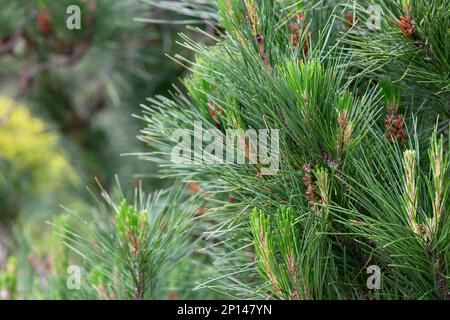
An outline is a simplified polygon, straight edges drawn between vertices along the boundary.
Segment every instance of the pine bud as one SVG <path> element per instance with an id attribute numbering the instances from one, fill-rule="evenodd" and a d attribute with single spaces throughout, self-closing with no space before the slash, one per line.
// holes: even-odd
<path id="1" fill-rule="evenodd" d="M 292 47 L 295 52 L 298 47 L 300 41 L 302 37 L 302 30 L 306 32 L 305 39 L 301 45 L 302 49 L 302 59 L 309 59 L 309 49 L 311 41 L 312 33 L 307 24 L 303 13 L 296 14 L 296 21 L 288 24 L 290 32 L 290 38 L 292 43 Z"/>
<path id="2" fill-rule="evenodd" d="M 202 191 L 201 186 L 194 182 L 189 182 L 188 185 L 190 190 L 194 192 L 195 193 L 201 192 Z"/>
<path id="3" fill-rule="evenodd" d="M 442 216 L 444 211 L 444 205 L 443 200 L 445 189 L 446 164 L 448 160 L 447 156 L 444 156 L 444 142 L 443 138 L 438 140 L 435 132 L 432 139 L 431 146 L 429 153 L 429 157 L 433 174 L 433 180 L 432 180 L 434 192 L 433 207 L 433 217 L 428 219 L 426 227 L 428 240 L 431 240 L 434 234 L 436 234 Z"/>
<path id="4" fill-rule="evenodd" d="M 307 200 L 310 205 L 313 205 L 317 203 L 320 203 L 321 201 L 320 195 L 318 194 L 316 185 L 317 183 L 316 179 L 312 171 L 314 167 L 313 163 L 307 162 L 309 163 L 305 163 L 302 167 L 304 172 L 303 181 L 304 184 L 306 188 L 305 194 Z"/>

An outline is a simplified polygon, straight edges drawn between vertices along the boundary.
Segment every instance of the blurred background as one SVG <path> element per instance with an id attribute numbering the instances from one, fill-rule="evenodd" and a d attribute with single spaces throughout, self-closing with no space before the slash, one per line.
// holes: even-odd
<path id="1" fill-rule="evenodd" d="M 88 212 L 92 198 L 85 187 L 94 187 L 94 176 L 110 192 L 117 174 L 124 190 L 132 190 L 141 178 L 145 191 L 150 192 L 164 185 L 148 162 L 139 161 L 138 157 L 123 154 L 145 152 L 143 145 L 136 138 L 142 123 L 131 115 L 140 113 L 140 105 L 148 97 L 158 94 L 166 94 L 186 71 L 166 56 L 178 53 L 187 57 L 192 55 L 177 44 L 180 30 L 197 39 L 202 36 L 186 29 L 186 23 L 210 31 L 211 26 L 204 22 L 214 20 L 213 1 L 69 0 L 0 0 L 0 272 L 3 276 L 3 287 L 8 286 L 8 281 L 20 281 L 16 295 L 20 298 L 40 298 L 39 293 L 30 289 L 35 286 L 45 291 L 46 282 L 58 263 L 52 261 L 52 250 L 62 250 L 55 247 L 51 223 L 64 223 L 64 211 L 61 205 L 77 212 Z M 77 11 L 66 11 L 74 3 L 81 11 L 77 22 Z M 8 279 L 8 273 L 20 273 L 20 279 Z M 13 292 L 4 292 L 1 298 L 12 298 Z M 56 292 L 54 298 L 62 298 Z M 75 28 L 78 21 L 81 28 Z"/>

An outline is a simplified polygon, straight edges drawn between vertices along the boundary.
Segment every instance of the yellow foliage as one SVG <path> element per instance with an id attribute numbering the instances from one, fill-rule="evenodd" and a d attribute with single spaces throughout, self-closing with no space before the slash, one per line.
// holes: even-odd
<path id="1" fill-rule="evenodd" d="M 4 97 L 0 97 L 0 119 L 4 118 L 2 123 L 0 123 L 0 160 L 6 161 L 15 173 L 20 179 L 20 174 L 25 173 L 32 177 L 31 181 L 37 187 L 41 186 L 46 190 L 41 190 L 48 193 L 49 189 L 59 188 L 62 183 L 74 183 L 78 180 L 77 176 L 65 154 L 58 147 L 58 137 L 57 133 L 47 130 L 44 122 L 30 113 L 25 106 L 16 103 L 11 99 Z M 8 172 L 0 173 L 0 188 L 2 183 L 2 179 L 10 179 Z"/>

